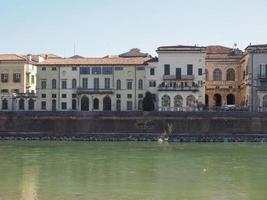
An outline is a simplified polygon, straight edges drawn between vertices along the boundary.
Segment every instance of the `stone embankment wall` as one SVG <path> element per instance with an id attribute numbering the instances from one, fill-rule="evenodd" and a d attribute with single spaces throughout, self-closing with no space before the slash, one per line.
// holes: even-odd
<path id="1" fill-rule="evenodd" d="M 236 135 L 253 134 L 258 135 L 267 134 L 267 113 L 233 112 L 202 112 L 188 113 L 182 112 L 178 113 L 166 112 L 153 112 L 149 113 L 137 112 L 126 112 L 118 113 L 114 112 L 102 113 L 104 112 L 96 113 L 67 112 L 21 112 L 17 113 L 9 112 L 2 112 L 0 115 L 0 136 L 24 135 L 26 134 L 48 136 L 67 136 L 90 135 L 103 135 L 107 134 L 112 135 L 126 134 L 129 137 L 139 135 L 150 135 L 153 140 L 153 135 L 157 136 L 163 133 L 168 124 L 173 124 L 175 135 L 203 136 Z"/>

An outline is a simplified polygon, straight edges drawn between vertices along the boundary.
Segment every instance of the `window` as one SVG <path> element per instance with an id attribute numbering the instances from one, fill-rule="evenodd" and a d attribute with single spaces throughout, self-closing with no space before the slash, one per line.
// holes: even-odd
<path id="1" fill-rule="evenodd" d="M 139 90 L 143 90 L 143 80 L 141 78 L 138 82 L 138 88 Z"/>
<path id="2" fill-rule="evenodd" d="M 149 87 L 156 87 L 156 81 L 149 81 Z"/>
<path id="3" fill-rule="evenodd" d="M 72 79 L 72 89 L 76 89 L 77 87 L 77 83 L 76 79 Z"/>
<path id="4" fill-rule="evenodd" d="M 81 67 L 80 70 L 80 74 L 90 74 L 90 67 Z"/>
<path id="5" fill-rule="evenodd" d="M 62 94 L 62 96 L 61 94 L 62 98 L 67 98 L 67 94 Z"/>
<path id="6" fill-rule="evenodd" d="M 25 103 L 24 99 L 20 99 L 19 102 L 19 110 L 24 110 L 25 108 Z"/>
<path id="7" fill-rule="evenodd" d="M 7 83 L 8 81 L 8 73 L 2 73 L 1 76 L 1 82 L 3 83 Z"/>
<path id="8" fill-rule="evenodd" d="M 123 67 L 115 67 L 115 71 L 122 71 L 123 69 Z"/>
<path id="9" fill-rule="evenodd" d="M 76 99 L 73 99 L 72 102 L 72 110 L 76 110 L 77 108 L 77 103 Z"/>
<path id="10" fill-rule="evenodd" d="M 7 89 L 3 89 L 2 88 L 1 93 L 8 93 L 10 91 Z"/>
<path id="11" fill-rule="evenodd" d="M 132 80 L 128 80 L 127 83 L 127 88 L 128 90 L 132 90 Z"/>
<path id="12" fill-rule="evenodd" d="M 46 94 L 42 94 L 41 96 L 42 98 L 46 98 Z"/>
<path id="13" fill-rule="evenodd" d="M 187 75 L 193 75 L 193 65 L 192 64 L 188 64 L 187 67 Z"/>
<path id="14" fill-rule="evenodd" d="M 118 79 L 117 82 L 117 90 L 121 90 L 121 80 Z"/>
<path id="15" fill-rule="evenodd" d="M 82 81 L 82 87 L 83 89 L 87 89 L 88 87 L 88 79 L 87 78 L 83 78 Z"/>
<path id="16" fill-rule="evenodd" d="M 58 69 L 56 67 L 52 67 L 52 71 L 56 71 Z"/>
<path id="17" fill-rule="evenodd" d="M 95 110 L 99 110 L 99 99 L 97 98 L 96 97 L 93 101 L 93 109 Z"/>
<path id="18" fill-rule="evenodd" d="M 130 99 L 132 98 L 132 94 L 127 94 L 127 98 Z"/>
<path id="19" fill-rule="evenodd" d="M 52 98 L 56 98 L 58 96 L 56 94 L 52 94 Z"/>
<path id="20" fill-rule="evenodd" d="M 34 84 L 35 83 L 35 79 L 34 75 L 31 75 L 31 83 Z"/>
<path id="21" fill-rule="evenodd" d="M 73 93 L 72 96 L 72 98 L 77 98 L 77 94 Z"/>
<path id="22" fill-rule="evenodd" d="M 94 78 L 94 89 L 97 90 L 99 89 L 99 78 Z"/>
<path id="23" fill-rule="evenodd" d="M 110 78 L 105 78 L 105 89 L 110 89 Z"/>
<path id="24" fill-rule="evenodd" d="M 117 94 L 116 97 L 117 98 L 121 98 L 121 94 Z"/>
<path id="25" fill-rule="evenodd" d="M 127 101 L 127 111 L 132 111 L 133 109 L 133 102 L 131 101 Z"/>
<path id="26" fill-rule="evenodd" d="M 67 80 L 63 80 L 61 81 L 62 89 L 67 89 Z"/>
<path id="27" fill-rule="evenodd" d="M 138 98 L 143 98 L 143 94 L 138 94 Z"/>
<path id="28" fill-rule="evenodd" d="M 47 83 L 46 85 L 46 80 L 41 80 L 41 87 L 42 89 L 46 89 Z"/>
<path id="29" fill-rule="evenodd" d="M 30 110 L 34 110 L 34 100 L 33 99 L 29 99 L 28 104 L 28 109 Z"/>
<path id="30" fill-rule="evenodd" d="M 267 65 L 260 64 L 260 78 L 267 78 Z"/>
<path id="31" fill-rule="evenodd" d="M 72 71 L 77 71 L 77 67 L 72 67 Z"/>
<path id="32" fill-rule="evenodd" d="M 61 108 L 62 110 L 66 110 L 67 108 L 67 103 L 66 102 L 62 102 L 61 104 Z"/>
<path id="33" fill-rule="evenodd" d="M 226 80 L 229 81 L 235 81 L 235 73 L 234 69 L 228 69 L 226 73 Z"/>
<path id="34" fill-rule="evenodd" d="M 13 76 L 13 82 L 17 83 L 21 81 L 21 74 L 19 73 L 14 73 Z"/>
<path id="35" fill-rule="evenodd" d="M 7 99 L 3 99 L 2 102 L 2 110 L 7 110 L 8 108 L 8 100 Z"/>
<path id="36" fill-rule="evenodd" d="M 203 74 L 202 69 L 203 68 L 199 68 L 198 71 L 198 75 L 201 76 Z"/>
<path id="37" fill-rule="evenodd" d="M 164 95 L 161 99 L 161 103 L 162 107 L 167 108 L 171 107 L 170 106 L 170 97 L 168 95 Z"/>
<path id="38" fill-rule="evenodd" d="M 46 71 L 46 67 L 42 67 L 42 71 Z"/>
<path id="39" fill-rule="evenodd" d="M 112 67 L 103 67 L 102 70 L 102 74 L 112 74 L 113 70 L 112 71 Z"/>
<path id="40" fill-rule="evenodd" d="M 217 69 L 214 70 L 213 75 L 213 80 L 216 81 L 221 81 L 222 79 L 222 75 L 221 70 L 217 68 Z"/>
<path id="41" fill-rule="evenodd" d="M 46 101 L 42 101 L 41 104 L 41 108 L 42 110 L 46 110 Z"/>
<path id="42" fill-rule="evenodd" d="M 101 67 L 92 67 L 92 74 L 101 74 Z"/>
<path id="43" fill-rule="evenodd" d="M 267 107 L 267 95 L 265 95 L 262 100 L 262 107 L 266 109 Z"/>
<path id="44" fill-rule="evenodd" d="M 169 64 L 165 64 L 164 67 L 164 75 L 170 75 L 170 65 Z"/>
<path id="45" fill-rule="evenodd" d="M 151 76 L 155 75 L 155 68 L 151 68 L 150 70 L 150 74 Z"/>
<path id="46" fill-rule="evenodd" d="M 57 87 L 57 83 L 56 79 L 53 79 L 52 82 L 52 89 L 56 89 Z"/>

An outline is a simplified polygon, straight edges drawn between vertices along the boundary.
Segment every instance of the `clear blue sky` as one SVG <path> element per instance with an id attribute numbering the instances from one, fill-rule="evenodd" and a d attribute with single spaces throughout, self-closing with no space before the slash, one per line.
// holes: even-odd
<path id="1" fill-rule="evenodd" d="M 192 44 L 206 45 L 213 44 L 219 44 L 231 47 L 236 42 L 239 48 L 243 49 L 250 43 L 267 43 L 267 0 L 0 0 L 0 53 L 18 53 L 22 54 L 33 53 L 55 53 L 61 56 L 68 56 L 73 55 L 74 43 L 76 44 L 76 53 L 85 56 L 103 56 L 109 54 L 113 55 L 124 52 L 134 47 L 138 47 L 143 51 L 155 55 L 155 49 L 161 45 Z"/>

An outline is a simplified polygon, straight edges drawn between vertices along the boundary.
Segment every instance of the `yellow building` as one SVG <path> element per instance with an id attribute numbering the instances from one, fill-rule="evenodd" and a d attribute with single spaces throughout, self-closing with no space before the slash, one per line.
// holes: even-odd
<path id="1" fill-rule="evenodd" d="M 66 111 L 71 111 L 75 110 L 80 111 L 125 111 L 142 110 L 142 101 L 146 91 L 145 80 L 145 68 L 151 57 L 142 53 L 136 49 L 132 49 L 131 51 L 119 56 L 109 56 L 102 58 L 82 58 L 76 55 L 74 58 L 58 59 L 48 59 L 38 64 L 37 71 L 37 82 L 38 110 L 47 111 L 53 111 L 57 110 Z"/>
<path id="2" fill-rule="evenodd" d="M 14 54 L 0 54 L 0 72 L 1 76 L 0 87 L 0 97 L 1 95 L 0 108 L 3 110 L 33 110 L 34 108 L 35 101 L 34 99 L 36 91 L 36 69 L 35 62 L 31 60 L 31 56 L 22 56 Z"/>

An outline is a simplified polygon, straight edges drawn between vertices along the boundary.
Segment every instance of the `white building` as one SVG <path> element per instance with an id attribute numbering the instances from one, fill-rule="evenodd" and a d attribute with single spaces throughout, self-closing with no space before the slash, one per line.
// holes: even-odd
<path id="1" fill-rule="evenodd" d="M 204 82 L 205 78 L 204 74 L 205 70 L 205 47 L 191 46 L 162 46 L 157 49 L 158 57 L 158 61 L 156 69 L 157 84 L 158 108 L 160 111 L 171 110 L 177 111 L 180 110 L 195 110 L 200 108 L 205 102 L 205 91 Z"/>

